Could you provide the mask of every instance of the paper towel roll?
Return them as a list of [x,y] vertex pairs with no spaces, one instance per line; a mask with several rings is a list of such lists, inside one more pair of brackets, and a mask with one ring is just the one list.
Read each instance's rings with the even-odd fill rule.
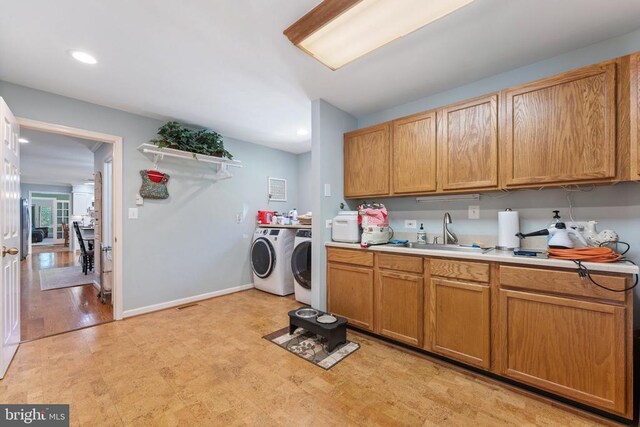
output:
[[508,209],[498,213],[498,243],[495,249],[508,250],[512,250],[520,247],[520,240],[516,235],[519,231],[519,212]]

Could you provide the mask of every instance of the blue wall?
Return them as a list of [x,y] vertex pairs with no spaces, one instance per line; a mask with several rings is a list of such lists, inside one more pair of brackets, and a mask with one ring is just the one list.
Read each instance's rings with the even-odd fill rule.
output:
[[395,106],[370,114],[358,117],[358,129],[371,125],[404,116],[487,94],[495,91],[549,76],[566,71],[609,59],[626,55],[640,50],[640,29],[630,33],[548,59],[483,79],[443,92],[421,98],[411,102]]
[[312,200],[313,198],[311,192],[312,188],[311,181],[311,167],[312,169],[311,151],[297,155],[298,180],[297,184],[298,188],[297,207],[299,213],[302,214],[312,210]]
[[[215,183],[211,180],[212,172],[210,166],[175,160],[160,163],[160,169],[171,175],[169,185],[170,199],[163,201],[147,201],[139,208],[139,220],[128,220],[126,214],[128,207],[135,207],[135,198],[140,186],[139,170],[149,168],[152,163],[135,148],[154,137],[161,121],[61,96],[0,81],[0,93],[16,116],[121,136],[124,140],[123,237],[124,310],[128,310],[253,283],[248,256],[257,209],[287,210],[296,206],[297,188],[297,155],[225,137],[225,146],[239,160],[243,161],[244,169],[232,169],[235,178]],[[267,176],[288,178],[290,200],[286,203],[269,203],[267,195]],[[236,223],[236,214],[241,214],[242,222]]]
[[[312,270],[312,306],[324,310],[326,309],[326,256],[324,243],[331,240],[331,229],[325,226],[326,220],[332,219],[339,209],[340,203],[345,203],[343,192],[343,134],[355,128],[357,124],[355,117],[322,100],[314,100],[312,104],[312,168],[311,181],[313,213]],[[325,196],[324,189],[325,184],[329,184],[331,188],[331,196]]]

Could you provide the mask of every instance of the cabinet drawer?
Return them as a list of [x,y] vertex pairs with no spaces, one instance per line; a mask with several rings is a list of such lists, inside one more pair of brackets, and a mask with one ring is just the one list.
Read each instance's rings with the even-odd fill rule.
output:
[[460,279],[486,283],[489,282],[490,273],[489,272],[489,265],[484,263],[471,262],[455,260],[435,259],[431,259],[431,275],[436,276]]
[[417,273],[423,273],[423,261],[422,257],[417,257],[397,255],[387,254],[377,254],[378,265],[379,268],[402,271]]
[[327,261],[366,266],[372,267],[374,262],[374,254],[365,250],[333,248],[327,248]]
[[[575,271],[561,271],[509,266],[500,266],[500,286],[507,286],[512,288],[533,290],[574,296],[598,298],[624,302],[626,292],[612,292],[601,288],[592,283],[588,278],[582,280]],[[593,279],[602,285],[612,289],[620,290],[625,288],[626,282],[625,277],[593,274]]]

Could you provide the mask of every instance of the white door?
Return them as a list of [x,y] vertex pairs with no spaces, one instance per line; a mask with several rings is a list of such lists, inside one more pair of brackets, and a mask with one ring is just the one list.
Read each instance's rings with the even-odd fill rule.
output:
[[20,256],[17,249],[20,245],[20,186],[19,163],[19,126],[4,100],[0,97],[0,120],[2,129],[0,131],[0,158],[2,162],[0,173],[0,245],[2,249],[0,260],[0,323],[2,334],[2,344],[0,352],[0,378],[3,378],[14,355],[17,350],[20,340]]
[[70,202],[67,200],[56,200],[55,218],[55,222],[54,243],[58,244],[65,242],[64,233],[64,229],[63,224],[69,225],[70,211]]

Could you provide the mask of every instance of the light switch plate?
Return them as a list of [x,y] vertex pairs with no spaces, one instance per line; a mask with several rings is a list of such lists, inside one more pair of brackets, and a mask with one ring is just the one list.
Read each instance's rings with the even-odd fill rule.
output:
[[480,217],[480,206],[478,205],[469,205],[468,210],[468,218],[471,219],[479,219]]
[[138,208],[129,208],[128,214],[128,218],[131,219],[138,219]]
[[405,220],[404,223],[404,227],[407,229],[416,229],[417,227],[417,221],[415,220]]
[[324,196],[327,197],[331,197],[331,184],[326,183],[325,185],[324,183]]
[[332,220],[326,220],[326,228],[332,228]]

